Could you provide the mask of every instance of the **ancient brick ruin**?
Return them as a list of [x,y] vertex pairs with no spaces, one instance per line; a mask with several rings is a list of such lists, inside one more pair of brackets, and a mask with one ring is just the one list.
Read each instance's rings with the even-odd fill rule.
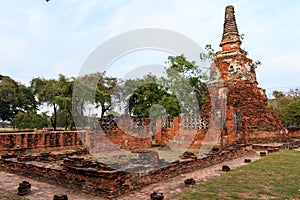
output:
[[203,109],[202,112],[204,116],[211,117],[211,108],[214,104],[212,98],[218,99],[218,102],[225,102],[220,106],[225,108],[225,113],[221,113],[226,116],[224,121],[221,141],[222,144],[231,145],[237,143],[244,143],[253,142],[258,138],[265,138],[284,137],[286,133],[280,119],[269,109],[266,95],[264,90],[258,87],[255,71],[255,65],[252,60],[247,57],[247,52],[240,48],[242,43],[240,38],[235,18],[233,6],[227,6],[226,9],[223,34],[220,46],[222,50],[218,52],[212,67],[209,86],[210,97]]
[[[142,187],[146,185],[164,180],[202,167],[206,167],[226,160],[253,153],[251,143],[300,141],[294,138],[300,137],[300,131],[287,133],[279,119],[268,107],[265,91],[258,87],[253,61],[247,57],[247,52],[241,49],[241,41],[235,19],[233,6],[227,6],[225,15],[224,30],[221,43],[222,50],[218,52],[212,67],[209,85],[209,98],[201,111],[201,115],[182,114],[174,117],[163,116],[154,124],[154,120],[137,116],[122,116],[117,118],[111,115],[101,118],[98,125],[89,130],[77,131],[45,131],[22,133],[0,133],[0,151],[1,155],[0,168],[16,173],[79,190],[83,192],[93,192],[109,198],[114,198],[125,193]],[[184,146],[188,148],[174,160],[166,160],[160,157],[159,153],[171,151]],[[126,160],[122,163],[106,161],[101,155],[116,152],[114,159]],[[201,148],[208,144],[212,145],[208,152],[198,155],[188,150]],[[130,153],[131,158],[126,154],[119,154],[121,150]]]
[[[146,167],[142,164],[138,165],[134,159],[132,167],[140,168],[138,173],[132,173],[124,171],[116,170],[112,167],[100,162],[80,157],[83,152],[79,149],[71,154],[65,155],[62,153],[54,154],[49,152],[35,155],[23,155],[6,154],[2,156],[0,164],[1,168],[11,172],[21,174],[29,177],[59,185],[84,192],[91,192],[109,198],[114,198],[127,192],[141,188],[146,185],[164,180],[181,174],[187,172],[201,168],[207,167],[227,160],[254,153],[249,150],[250,146],[241,146],[236,149],[231,149],[227,151],[219,152],[213,152],[205,156],[199,157],[186,157],[170,163],[160,168],[149,171],[141,169]],[[157,164],[162,161],[157,157],[150,157],[153,164]],[[148,165],[147,167],[153,167]]]

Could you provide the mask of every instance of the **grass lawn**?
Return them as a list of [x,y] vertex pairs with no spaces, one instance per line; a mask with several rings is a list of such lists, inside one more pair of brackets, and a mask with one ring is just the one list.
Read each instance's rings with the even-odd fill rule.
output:
[[28,200],[27,198],[18,196],[18,195],[13,194],[7,191],[0,188],[0,199],[15,200]]
[[219,177],[213,179],[172,197],[171,199],[186,200],[197,199],[256,199],[300,199],[300,151],[285,150],[262,158],[254,162],[229,172],[223,174]]

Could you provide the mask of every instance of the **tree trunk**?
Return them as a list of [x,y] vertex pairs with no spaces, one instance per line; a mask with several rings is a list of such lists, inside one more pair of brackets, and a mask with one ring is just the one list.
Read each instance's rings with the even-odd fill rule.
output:
[[53,104],[54,109],[53,120],[52,127],[53,125],[54,132],[56,130],[57,116],[57,108],[55,104]]
[[102,118],[103,117],[105,112],[104,108],[102,108],[101,111],[101,117],[99,118]]
[[80,105],[80,110],[81,114],[80,112],[81,116],[80,117],[81,129],[84,130],[85,128],[84,113],[84,102],[81,102]]
[[69,118],[68,116],[69,120],[68,118],[69,123],[66,128],[66,129],[71,130],[72,130],[73,124],[74,121],[73,116],[70,110],[68,110],[68,112]]

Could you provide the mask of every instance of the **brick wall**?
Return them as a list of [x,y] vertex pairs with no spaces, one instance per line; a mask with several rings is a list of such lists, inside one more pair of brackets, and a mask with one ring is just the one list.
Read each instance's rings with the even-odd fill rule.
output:
[[48,132],[40,131],[42,132],[6,133],[0,133],[0,152],[5,151],[9,151],[15,149],[23,149],[28,150],[32,149],[39,150],[55,148],[74,147],[78,146],[87,145],[90,149],[95,151],[104,149],[111,150],[111,148],[121,148],[126,150],[133,149],[140,149],[149,148],[151,145],[151,137],[136,137],[130,134],[126,134],[119,129],[108,132],[104,132],[100,130],[74,131],[52,131]]
[[229,151],[225,151],[194,159],[186,159],[175,162],[163,167],[150,172],[132,173],[114,170],[106,166],[95,168],[89,167],[91,166],[83,167],[84,160],[80,159],[70,160],[66,159],[64,162],[64,166],[54,166],[33,162],[18,161],[16,158],[6,159],[0,159],[1,167],[5,170],[20,174],[67,187],[69,187],[75,190],[77,189],[86,192],[93,192],[110,198],[114,198],[120,195],[145,186],[149,184],[158,182],[178,175],[184,173],[201,168],[207,167],[224,161],[253,153],[254,152],[248,150],[248,147],[242,147],[238,149],[232,149]]
[[78,132],[74,131],[68,131],[46,132],[42,131],[40,132],[35,132],[13,133],[1,133],[0,136],[0,151],[7,151],[18,148],[29,149],[42,149],[58,147],[77,146],[83,145],[82,144],[78,135]]

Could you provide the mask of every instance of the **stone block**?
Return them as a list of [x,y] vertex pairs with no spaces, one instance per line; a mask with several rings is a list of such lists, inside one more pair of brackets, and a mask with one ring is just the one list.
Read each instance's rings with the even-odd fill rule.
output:
[[231,170],[229,166],[227,165],[223,165],[222,167],[222,171],[223,171],[227,172]]
[[184,180],[185,186],[190,187],[195,185],[196,183],[196,181],[192,178],[188,178],[190,179],[186,179],[185,182]]
[[53,200],[68,200],[68,196],[66,195],[54,195],[53,198]]
[[154,192],[150,194],[150,196],[151,200],[163,200],[164,198],[163,193],[158,191],[154,191]]
[[19,184],[18,191],[18,195],[23,196],[31,193],[31,185],[28,181],[24,181],[20,183]]
[[182,159],[191,159],[189,158],[193,159],[197,159],[196,155],[192,152],[187,151],[183,153],[180,157]]
[[274,149],[268,149],[267,151],[268,155],[269,153],[273,153],[274,151]]
[[262,156],[266,156],[267,153],[265,151],[263,151],[261,152],[260,153],[261,158]]

